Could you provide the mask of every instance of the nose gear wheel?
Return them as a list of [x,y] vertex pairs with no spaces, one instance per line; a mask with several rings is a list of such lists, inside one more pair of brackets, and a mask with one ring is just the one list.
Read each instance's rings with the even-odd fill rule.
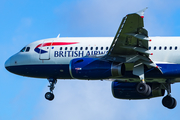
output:
[[54,98],[54,94],[50,92],[48,92],[45,94],[45,98],[48,100],[52,101]]
[[48,79],[48,80],[50,84],[48,87],[49,87],[50,91],[51,92],[47,92],[45,95],[45,98],[50,101],[52,101],[54,98],[53,90],[54,90],[56,82],[57,84],[57,79],[51,78]]

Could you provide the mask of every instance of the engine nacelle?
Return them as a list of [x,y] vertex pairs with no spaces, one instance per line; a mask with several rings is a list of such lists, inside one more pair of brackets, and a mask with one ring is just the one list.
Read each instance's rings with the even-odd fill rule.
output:
[[114,77],[123,76],[125,72],[125,65],[123,64],[119,64],[107,61],[104,61],[97,58],[79,58],[71,60],[69,67],[69,70],[72,78],[81,79],[105,79],[109,78],[113,76]]
[[146,83],[151,87],[152,91],[151,94],[148,96],[144,96],[140,94],[136,91],[136,87],[138,83],[134,83],[124,82],[123,82],[116,81],[112,82],[112,93],[115,98],[124,99],[147,99],[155,97],[164,96],[165,90],[160,88],[161,84],[159,83]]

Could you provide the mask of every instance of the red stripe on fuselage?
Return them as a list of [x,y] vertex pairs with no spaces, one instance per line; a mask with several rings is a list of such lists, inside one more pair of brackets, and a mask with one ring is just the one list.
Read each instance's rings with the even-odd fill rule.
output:
[[47,43],[40,44],[35,48],[48,46],[53,46],[66,45],[77,44],[79,42],[51,42]]

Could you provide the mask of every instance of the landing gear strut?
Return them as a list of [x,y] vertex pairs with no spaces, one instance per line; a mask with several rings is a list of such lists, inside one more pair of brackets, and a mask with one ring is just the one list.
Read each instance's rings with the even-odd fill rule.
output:
[[45,94],[45,98],[50,101],[52,101],[54,98],[53,90],[54,90],[56,82],[57,84],[57,79],[51,78],[48,79],[48,80],[50,84],[48,87],[50,88],[50,92],[48,92]]
[[145,79],[144,74],[144,64],[137,62],[137,64],[136,62],[134,66],[133,73],[134,75],[139,76],[139,77],[141,81],[141,82],[137,84],[136,89],[136,91],[140,94],[144,96],[149,96],[151,92],[151,87],[147,84],[146,83],[144,79]]
[[171,93],[170,95],[171,91],[171,84],[169,83],[165,84],[163,84],[164,87],[167,91],[168,95],[165,96],[162,100],[162,102],[163,106],[168,108],[171,109],[175,108],[177,104],[177,102],[175,98],[171,97]]

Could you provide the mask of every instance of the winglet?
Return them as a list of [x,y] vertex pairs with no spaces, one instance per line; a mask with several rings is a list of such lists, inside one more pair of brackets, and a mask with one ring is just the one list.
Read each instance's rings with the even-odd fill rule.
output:
[[144,14],[145,10],[149,7],[144,8],[144,9],[137,12],[137,14],[141,16],[141,18],[144,18]]

